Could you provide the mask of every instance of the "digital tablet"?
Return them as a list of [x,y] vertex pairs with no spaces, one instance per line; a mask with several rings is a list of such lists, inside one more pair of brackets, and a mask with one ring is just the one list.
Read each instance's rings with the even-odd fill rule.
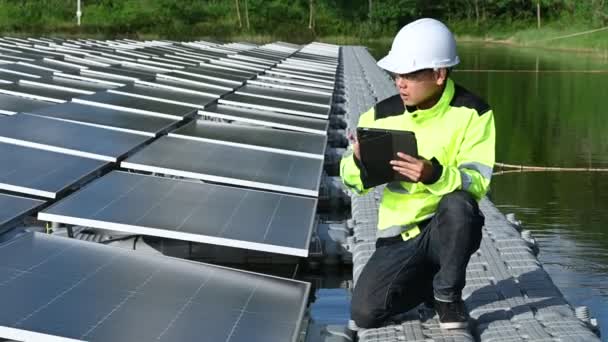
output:
[[389,161],[399,159],[396,153],[401,152],[414,157],[418,157],[417,141],[414,133],[410,131],[395,130],[371,128],[357,128],[357,136],[360,150],[361,162],[367,174],[364,184],[366,188],[372,187],[394,181],[411,181],[411,180],[395,171]]

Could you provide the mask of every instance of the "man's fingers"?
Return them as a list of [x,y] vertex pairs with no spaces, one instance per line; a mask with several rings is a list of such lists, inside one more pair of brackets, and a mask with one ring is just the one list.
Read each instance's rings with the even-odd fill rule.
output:
[[420,161],[418,159],[411,156],[407,154],[400,152],[398,152],[397,155],[399,157],[406,161],[407,161],[411,163],[416,163]]
[[417,163],[413,163],[405,161],[394,160],[389,163],[393,166],[406,169],[417,172],[420,172],[422,168],[420,167],[422,166]]
[[402,175],[408,177],[408,178],[413,180],[416,181],[419,179],[419,173],[403,168],[397,167],[393,167],[393,169]]

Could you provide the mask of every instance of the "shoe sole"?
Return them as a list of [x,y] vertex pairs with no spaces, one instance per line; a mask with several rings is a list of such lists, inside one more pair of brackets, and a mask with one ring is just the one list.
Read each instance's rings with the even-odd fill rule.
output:
[[439,324],[441,329],[451,330],[454,329],[466,329],[468,326],[468,322],[446,322],[444,323],[440,322]]

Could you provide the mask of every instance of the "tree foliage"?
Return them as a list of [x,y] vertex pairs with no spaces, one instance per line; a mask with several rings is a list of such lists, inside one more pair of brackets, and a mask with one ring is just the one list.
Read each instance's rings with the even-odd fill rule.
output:
[[[543,20],[566,26],[576,22],[592,27],[608,26],[608,4],[603,0],[365,0],[314,0],[312,7],[309,0],[245,0],[241,0],[238,14],[235,0],[83,0],[83,27],[75,28],[76,0],[0,0],[0,31],[9,32],[47,33],[62,32],[97,33],[105,35],[153,34],[170,38],[187,38],[205,36],[221,38],[244,34],[267,35],[280,39],[305,40],[315,36],[347,36],[363,38],[376,37],[380,35],[391,36],[402,26],[413,19],[426,16],[433,17],[446,21],[458,30],[482,32],[496,26],[515,25],[533,28],[536,24],[536,7],[539,2]],[[238,25],[239,13],[242,18],[248,18],[250,25]],[[314,7],[314,31],[310,26],[310,10]]]

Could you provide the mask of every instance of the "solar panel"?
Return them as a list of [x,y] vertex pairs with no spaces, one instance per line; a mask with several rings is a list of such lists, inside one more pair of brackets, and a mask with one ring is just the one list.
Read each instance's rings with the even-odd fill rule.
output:
[[17,74],[23,74],[42,77],[52,77],[54,71],[46,70],[15,63],[16,64],[9,64],[0,66],[0,69],[5,70],[11,71]]
[[291,63],[298,64],[296,63],[307,64],[322,68],[332,69],[336,69],[339,63],[335,60],[329,59],[331,60],[324,59],[317,56],[309,55],[296,54],[285,61],[287,63]]
[[310,71],[299,71],[290,69],[278,68],[274,68],[265,72],[268,74],[274,74],[278,76],[291,76],[296,77],[301,76],[309,78],[313,78],[317,80],[321,80],[334,83],[335,81],[335,75],[329,75],[317,73]]
[[144,115],[126,111],[122,111],[76,103],[66,103],[64,104],[59,104],[30,112],[27,114],[32,114],[81,123],[104,128],[117,130],[135,134],[139,134],[153,137],[158,135],[163,132],[167,131],[178,123],[178,119],[171,119]]
[[69,122],[38,116],[20,113],[12,116],[0,117],[0,142],[35,148],[100,160],[115,162],[151,138],[145,136],[121,132]]
[[35,209],[46,202],[18,196],[16,196],[0,193],[0,227],[5,226],[17,219],[28,214]]
[[236,94],[257,96],[257,97],[288,102],[314,106],[327,109],[331,108],[331,98],[333,97],[329,96],[310,94],[275,88],[250,85],[245,85],[237,90]]
[[298,80],[293,78],[282,77],[274,76],[267,76],[261,75],[256,78],[263,81],[264,81],[294,85],[308,87],[315,89],[321,89],[330,91],[334,89],[334,86],[329,84],[311,81]]
[[26,62],[28,66],[32,66],[46,69],[54,70],[54,72],[58,72],[73,73],[78,71],[81,69],[74,66],[56,63],[52,63],[53,60],[49,58],[38,60],[31,62]]
[[200,120],[188,124],[170,133],[169,136],[193,140],[217,142],[221,141],[234,146],[239,147],[254,148],[268,151],[312,158],[323,158],[327,142],[327,137],[322,135],[273,129],[262,127],[254,127],[247,125],[242,125],[219,123],[204,120]]
[[239,53],[239,55],[255,57],[260,58],[273,60],[277,61],[286,58],[290,54],[286,53],[260,49],[256,49],[254,50],[244,51]]
[[295,80],[296,81],[311,81],[323,85],[334,86],[336,80],[332,79],[328,79],[324,78],[314,75],[307,75],[299,74],[288,72],[284,72],[273,70],[269,70],[264,73],[272,77],[282,77]]
[[0,189],[53,199],[68,188],[101,170],[108,162],[78,157],[47,151],[10,144],[0,143]]
[[162,237],[306,257],[315,217],[317,200],[312,198],[238,188],[114,171],[90,184],[41,212],[37,218],[44,221],[78,225]]
[[57,341],[122,342],[145,341],[173,342],[180,341],[213,341],[242,342],[255,340],[269,342],[297,342],[310,288],[308,283],[161,256],[137,254],[131,251],[105,245],[37,233],[27,233],[16,237],[0,245],[0,299],[4,305],[0,317],[0,337],[24,341]]
[[97,67],[93,66],[86,69],[80,70],[80,74],[85,75],[110,75],[117,76],[134,79],[148,80],[152,80],[154,77],[154,73],[146,71],[136,71],[136,70],[119,67]]
[[328,90],[315,88],[286,84],[272,82],[260,80],[248,80],[247,84],[272,88],[276,88],[281,89],[293,91],[305,93],[309,93],[319,95],[328,96],[332,96],[333,92],[334,91]]
[[228,84],[224,83],[218,84],[218,82],[213,82],[209,80],[191,76],[179,74],[170,75],[166,74],[158,74],[156,78],[158,80],[169,80],[174,82],[194,84],[194,85],[207,87],[212,88],[223,91],[223,93],[231,92],[240,85],[233,84]]
[[0,94],[0,114],[12,115],[17,113],[21,111],[31,111],[46,107],[54,105],[53,103],[37,100],[29,99],[21,97],[8,95]]
[[294,71],[304,72],[312,74],[316,74],[328,76],[335,76],[335,71],[322,70],[318,69],[313,69],[309,67],[299,65],[291,64],[279,64],[272,70],[296,70]]
[[294,55],[282,62],[288,64],[293,64],[308,65],[313,67],[326,69],[330,70],[334,70],[338,67],[338,63],[311,59],[310,56],[298,55]]
[[240,60],[242,60],[246,62],[248,61],[255,62],[262,64],[263,64],[269,67],[277,63],[280,59],[270,59],[269,57],[261,55],[257,56],[252,56],[244,55],[240,53],[235,55],[230,55],[229,58]]
[[8,85],[0,85],[0,93],[8,95],[12,95],[25,97],[38,100],[59,103],[63,103],[68,101],[75,97],[82,96],[83,92],[61,89],[56,89],[28,84],[12,84]]
[[121,163],[121,167],[130,169],[209,181],[291,193],[317,197],[323,165],[323,159],[300,157],[215,143],[183,139],[165,136],[157,140]]
[[180,88],[199,92],[205,94],[216,96],[220,96],[225,94],[232,90],[229,89],[222,89],[214,87],[210,87],[206,85],[200,83],[192,82],[186,82],[177,80],[158,78],[152,82],[161,85]]
[[[227,70],[211,68],[207,67],[190,67],[180,71],[176,71],[176,73],[180,73],[197,75],[207,77],[214,79],[229,81],[233,81],[237,84],[241,83],[245,80],[253,77],[256,75],[253,73],[233,72]],[[247,76],[243,76],[243,74],[247,74]]]
[[191,81],[204,83],[210,85],[216,86],[224,88],[234,89],[242,84],[242,82],[229,81],[225,81],[218,78],[214,78],[204,77],[200,75],[187,74],[175,72],[167,72],[169,73],[159,74],[156,78],[175,79],[181,79]]
[[267,68],[272,66],[278,62],[275,60],[270,60],[259,58],[247,56],[241,56],[237,55],[229,55],[228,58],[230,60],[234,60],[239,62],[250,63],[261,66]]
[[31,75],[30,76],[18,74],[10,73],[6,72],[2,72],[2,70],[0,70],[0,80],[9,81],[13,83],[17,83],[21,80],[25,79],[34,80],[40,79],[40,77]]
[[154,87],[138,84],[125,85],[125,86],[107,91],[110,93],[158,101],[175,104],[183,106],[198,108],[203,108],[208,104],[216,100],[217,96],[206,96],[189,92],[172,90],[164,88]]
[[282,101],[237,94],[230,94],[218,100],[220,104],[223,104],[245,107],[257,109],[274,111],[283,113],[323,119],[328,119],[329,115],[329,108],[322,108],[314,106],[295,103],[290,103]]
[[297,131],[326,135],[328,127],[328,120],[279,113],[271,111],[217,104],[213,104],[198,112],[201,115],[218,119],[231,120],[272,127]]
[[82,96],[73,100],[73,102],[78,103],[113,109],[127,111],[133,111],[138,113],[161,117],[172,119],[182,119],[190,116],[194,116],[196,112],[195,108],[146,99],[139,98],[106,92],[99,92],[93,95]]
[[[27,82],[28,83],[35,85],[45,85],[49,87],[59,87],[75,89],[86,91],[92,93],[109,89],[114,88],[106,83],[96,82],[88,82],[80,80],[58,77],[54,76],[52,79],[48,79],[44,78],[39,80],[31,80]],[[25,81],[21,81],[21,84],[26,83]]]
[[209,63],[215,65],[228,67],[241,70],[253,71],[257,73],[263,72],[266,68],[267,67],[256,66],[250,65],[252,64],[247,65],[236,60],[232,59],[225,58],[221,60],[210,60]]

